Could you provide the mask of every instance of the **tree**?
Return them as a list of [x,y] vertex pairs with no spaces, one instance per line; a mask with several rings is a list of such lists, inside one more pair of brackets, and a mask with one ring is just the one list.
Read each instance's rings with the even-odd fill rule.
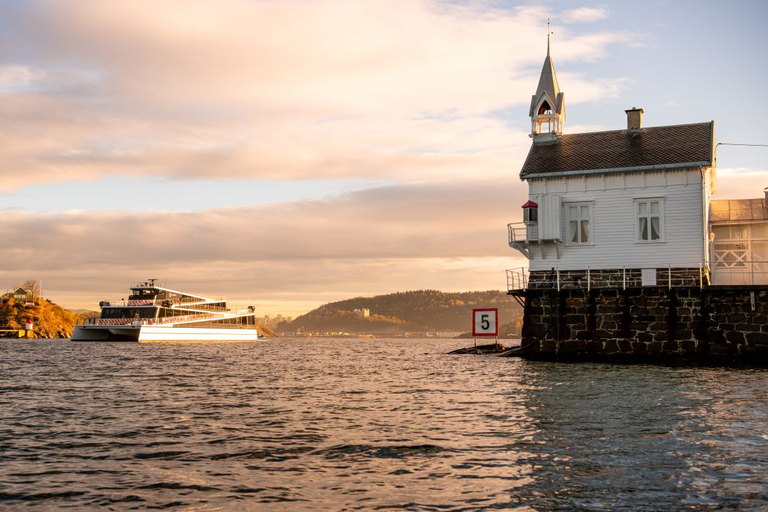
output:
[[28,279],[24,281],[17,284],[16,287],[20,287],[32,293],[33,298],[41,298],[42,289],[39,281],[35,279]]

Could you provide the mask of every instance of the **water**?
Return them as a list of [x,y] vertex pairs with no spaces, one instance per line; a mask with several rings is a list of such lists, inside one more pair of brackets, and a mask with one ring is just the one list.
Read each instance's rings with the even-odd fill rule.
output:
[[457,340],[301,340],[267,339],[255,344],[79,344],[66,341],[0,341],[0,508],[54,510],[70,508],[81,510],[489,510],[768,510],[768,371],[540,363],[486,356],[446,355],[469,342]]

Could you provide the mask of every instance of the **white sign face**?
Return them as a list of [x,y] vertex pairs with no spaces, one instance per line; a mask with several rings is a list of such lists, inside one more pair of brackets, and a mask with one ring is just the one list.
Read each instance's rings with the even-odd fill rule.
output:
[[498,309],[492,309],[473,309],[473,336],[498,336]]

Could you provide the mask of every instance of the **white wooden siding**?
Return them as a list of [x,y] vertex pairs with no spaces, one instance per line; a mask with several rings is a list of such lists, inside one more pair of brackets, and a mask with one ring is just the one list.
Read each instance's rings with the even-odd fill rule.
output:
[[[559,256],[552,243],[533,249],[529,270],[547,270],[556,267],[562,270],[629,268],[698,267],[705,255],[701,173],[697,169],[631,173],[534,180],[529,183],[531,194],[535,192],[539,205],[539,224],[542,239],[559,238],[565,243],[562,204],[569,202],[592,202],[592,245],[559,245]],[[635,199],[660,197],[664,202],[664,243],[637,243]],[[550,237],[553,233],[544,229],[558,229],[557,236]]]
[[557,194],[547,194],[542,197],[542,201],[539,208],[539,234],[541,240],[561,240],[561,232],[560,211],[561,207],[560,196]]

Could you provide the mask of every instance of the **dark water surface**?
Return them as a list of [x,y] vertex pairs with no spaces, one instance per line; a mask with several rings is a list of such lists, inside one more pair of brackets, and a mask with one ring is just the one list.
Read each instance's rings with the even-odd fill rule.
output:
[[472,342],[453,340],[299,340],[271,339],[252,344],[80,344],[63,341],[0,341],[0,508],[57,510],[67,508],[82,510],[174,509],[181,510],[634,510],[768,510],[768,371],[528,362],[485,356],[452,356],[445,353]]

